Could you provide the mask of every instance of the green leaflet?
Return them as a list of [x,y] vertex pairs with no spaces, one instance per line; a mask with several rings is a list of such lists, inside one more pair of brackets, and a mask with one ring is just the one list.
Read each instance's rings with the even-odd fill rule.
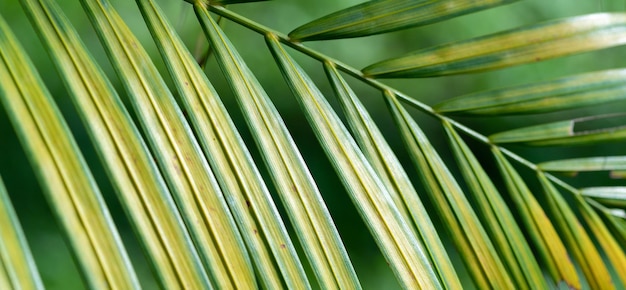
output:
[[[197,3],[193,5],[201,25],[214,51],[219,64],[235,94],[248,124],[266,163],[271,170],[274,182],[281,191],[281,197],[290,211],[300,208],[300,212],[291,212],[296,218],[291,221],[303,221],[301,215],[310,210],[302,208],[298,197],[290,198],[283,193],[293,191],[293,187],[303,192],[315,190],[307,172],[295,168],[305,168],[285,125],[266,93],[229,40],[212,18],[204,5]],[[272,271],[260,275],[266,288],[273,289],[282,287],[283,281],[289,289],[311,288],[299,259],[282,223],[278,218],[278,213],[267,192],[257,192],[254,197],[262,208],[258,218],[267,241],[251,241],[256,251],[271,251],[273,259],[267,254],[258,258],[257,263],[263,265],[262,270]],[[322,272],[330,269],[316,269],[321,284],[326,283],[331,274]],[[310,251],[318,251],[317,238],[309,241],[314,247]],[[305,224],[301,223],[298,230],[306,229]],[[346,255],[338,259],[347,259]],[[298,235],[308,234],[303,231]],[[324,263],[324,259],[317,260]],[[255,239],[260,235],[254,235]]]
[[496,248],[516,285],[518,289],[548,288],[540,268],[517,222],[495,186],[477,158],[449,122],[444,121],[443,125],[462,173],[482,214],[484,222]]
[[358,37],[382,33],[435,23],[466,14],[518,1],[518,0],[410,0],[374,0],[350,7],[312,21],[297,28],[289,34],[290,38],[297,41],[302,41],[332,39]]
[[415,235],[421,237],[430,255],[431,261],[436,268],[442,282],[447,289],[461,289],[461,284],[439,236],[424,206],[407,174],[396,156],[366,109],[333,64],[326,62],[324,66],[327,75],[330,80],[345,113],[354,136],[362,151],[385,186],[396,206],[401,212],[406,211],[404,219],[408,221],[412,219],[419,234]]
[[558,160],[544,162],[537,165],[541,170],[548,171],[574,172],[587,171],[615,171],[626,170],[626,156],[600,156],[598,157],[576,158],[572,159]]
[[43,82],[15,38],[4,20],[0,16],[0,99],[26,152],[44,191],[46,197],[73,251],[88,287],[93,288],[107,288],[136,289],[140,287],[136,276],[107,207],[92,175],[66,123]]
[[[604,143],[610,141],[618,141],[626,138],[626,127],[618,125],[616,126],[609,122],[615,118],[623,118],[622,114],[612,115],[594,116],[531,126],[502,132],[491,135],[489,138],[493,143],[529,143],[530,145],[547,146],[590,144]],[[611,127],[603,128],[603,124],[597,125],[605,121]]]
[[268,0],[183,0],[185,1],[192,4],[197,4],[195,3],[206,5],[214,5],[223,6],[231,4],[248,3],[253,2],[257,2],[270,1]]
[[386,100],[402,134],[406,146],[417,168],[423,183],[426,189],[448,229],[474,281],[479,289],[485,289],[491,287],[497,289],[512,289],[513,283],[488,236],[471,206],[460,187],[422,130],[400,103],[392,92],[385,91]]
[[[231,76],[229,80],[236,91],[240,105],[268,166],[272,177],[302,245],[322,288],[357,288],[361,287],[336,229],[319,191],[283,121],[263,89],[238,55],[235,49],[204,8],[197,4],[196,12],[225,73]],[[307,281],[302,278],[302,282],[294,281],[289,283],[303,283]]]
[[[215,91],[204,74],[170,24],[166,21],[160,8],[152,0],[137,0],[138,5],[169,69],[180,95],[189,117],[196,130],[199,141],[216,174],[217,179],[223,187],[228,200],[238,199],[239,208],[233,203],[232,208],[245,209],[245,194],[241,188],[264,188],[263,182],[238,132]],[[209,234],[214,237],[215,243],[208,269],[218,288],[232,288],[249,289],[258,288],[251,262],[239,231],[228,208],[225,203],[215,199],[208,201],[212,211],[210,215],[213,221]],[[245,234],[253,234],[248,230]]]
[[[622,290],[626,285],[626,254],[623,242],[621,248],[619,243],[616,239],[617,235],[614,236],[609,230],[600,217],[593,209],[594,201],[587,202],[587,200],[580,195],[576,195],[577,204],[582,216],[586,222],[594,236],[604,251],[607,259],[611,262],[614,270],[617,274],[618,279],[613,281],[616,286],[621,285]],[[607,218],[610,224],[614,222],[613,217],[609,214]]]
[[[173,266],[178,273],[176,280],[167,281],[174,287],[201,289],[212,287],[207,271],[212,260],[217,256],[216,242],[211,231],[215,232],[226,219],[221,219],[211,213],[216,206],[225,207],[225,199],[215,177],[178,105],[147,54],[110,4],[104,0],[82,0],[83,5],[108,53],[116,71],[125,85],[134,108],[148,139],[157,161],[179,206],[185,224],[189,231],[191,239],[179,240],[179,255],[172,256]],[[190,247],[191,241],[197,251]]]
[[286,52],[274,35],[267,35],[266,40],[286,80],[304,111],[324,149],[339,174],[353,201],[359,210],[385,257],[403,286],[409,289],[441,289],[442,286],[418,238],[414,234],[393,202],[389,194],[369,163],[357,146],[355,142],[328,103],[312,81],[293,59]]
[[618,240],[618,244],[622,245],[621,249],[626,251],[626,219],[613,215],[611,211],[594,200],[586,198],[581,201],[585,203],[591,207],[592,206],[598,210],[601,213],[603,218],[606,223],[611,229],[614,234],[613,237]]
[[551,213],[556,226],[561,234],[567,247],[579,264],[591,289],[613,289],[611,276],[600,254],[591,239],[566,201],[561,194],[547,178],[544,173],[538,171],[538,178],[544,191],[548,201],[548,208]]
[[17,216],[14,210],[1,177],[0,180],[0,289],[44,289],[42,281],[36,266]]
[[448,113],[474,115],[497,115],[524,114],[548,112],[553,112],[561,110],[604,104],[626,99],[626,69],[619,69],[596,72],[567,77],[553,80],[495,90],[470,94],[441,102],[433,107],[435,111],[442,113]]
[[580,189],[581,194],[585,196],[593,199],[599,202],[604,205],[611,207],[618,207],[626,209],[626,187],[622,186],[616,186],[614,187],[592,187]]
[[524,181],[510,163],[496,147],[492,147],[492,152],[496,159],[499,168],[507,187],[525,226],[527,231],[530,235],[533,242],[555,283],[565,282],[568,286],[576,289],[580,289],[580,281],[575,269],[569,258],[567,251],[555,229],[540,205]]
[[[161,284],[170,286],[177,285],[177,274],[171,264],[176,262],[164,257],[183,255],[177,251],[190,251],[185,241],[189,238],[185,229],[181,225],[180,215],[162,176],[132,120],[112,86],[90,56],[66,18],[51,1],[21,1],[40,31],[42,37],[57,61],[57,66],[64,77],[72,99],[86,126],[96,148],[99,152],[108,174],[116,188],[116,192],[146,250],[149,260],[160,275]],[[153,227],[154,223],[160,225],[160,229]],[[177,243],[179,247],[167,247]]]
[[468,40],[441,45],[416,51],[408,55],[379,62],[363,69],[363,73],[367,76],[381,78],[402,78],[438,76],[491,70],[501,68],[558,57],[616,46],[626,43],[626,13],[598,13],[547,22],[519,28]]

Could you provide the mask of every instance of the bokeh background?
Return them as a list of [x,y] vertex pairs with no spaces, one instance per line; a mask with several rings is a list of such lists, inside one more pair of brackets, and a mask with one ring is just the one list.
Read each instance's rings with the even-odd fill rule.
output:
[[[226,20],[222,22],[223,27],[275,102],[312,171],[347,247],[359,277],[366,289],[393,289],[399,287],[325,156],[272,59],[261,36]],[[458,18],[434,25],[365,38],[306,43],[310,47],[357,68],[361,68],[376,61],[399,55],[419,48],[469,38],[541,21],[590,13],[613,11],[626,12],[626,0],[525,0],[514,4]],[[48,289],[80,289],[84,287],[69,250],[49,208],[3,108],[0,112],[0,174],[5,182],[45,284]],[[385,81],[423,102],[432,105],[449,98],[472,92],[531,82],[595,70],[623,67],[625,63],[625,48],[616,48],[491,72],[450,77]],[[18,0],[0,0],[0,15],[8,22],[35,64],[69,124],[100,186],[145,288],[154,289],[158,287],[85,131],[49,56],[22,10]],[[233,10],[280,32],[285,33],[306,22],[339,9],[363,2],[358,0],[276,0],[267,2],[233,5]],[[582,109],[553,114],[497,118],[457,118],[481,133],[487,134],[514,127],[570,117],[608,112],[624,112],[626,107],[622,104]],[[192,52],[200,56],[207,46],[190,5],[184,1],[157,0]],[[379,92],[352,80],[353,86],[374,117],[412,176],[416,175]],[[74,25],[94,56],[123,96],[124,92],[78,0],[57,0]],[[169,78],[154,44],[134,2],[127,0],[110,0],[140,39],[162,71],[165,78]],[[206,71],[256,157],[258,155],[228,86],[214,60],[209,58]],[[539,150],[512,146],[512,150],[534,162],[579,154],[591,155],[598,149],[604,154],[624,154],[623,150],[614,146],[603,148],[580,148],[568,152],[558,149]],[[437,120],[412,110],[415,117],[449,164],[454,164]],[[337,104],[319,63],[292,50],[293,55],[310,74],[333,104]],[[602,176],[591,175],[569,179],[573,184],[619,182]],[[479,144],[473,144],[479,157],[487,152]],[[490,160],[484,159],[485,167],[494,171]],[[451,255],[462,270],[462,266],[451,248]]]

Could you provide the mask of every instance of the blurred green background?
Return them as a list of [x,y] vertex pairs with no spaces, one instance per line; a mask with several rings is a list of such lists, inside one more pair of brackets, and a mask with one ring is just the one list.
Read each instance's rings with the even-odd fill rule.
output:
[[[319,185],[364,287],[368,289],[390,289],[399,287],[325,156],[266,48],[262,36],[224,20],[223,27],[275,102],[311,169]],[[356,68],[361,68],[373,62],[432,45],[468,38],[551,19],[605,11],[626,11],[626,1],[616,0],[529,0],[429,26],[365,38],[307,43],[305,44]],[[80,289],[84,288],[71,254],[55,221],[4,110],[0,110],[0,174],[4,180],[25,232],[46,287],[50,289]],[[448,98],[476,91],[536,81],[583,72],[624,66],[624,47],[607,50],[485,73],[438,78],[386,81],[419,100],[431,105]],[[44,48],[22,10],[18,0],[0,0],[0,14],[9,24],[34,62],[74,133],[107,201],[145,288],[153,289],[158,287],[97,157],[88,137]],[[273,1],[230,6],[233,10],[285,34],[299,25],[336,10],[362,2],[355,0],[319,0],[315,1],[293,0]],[[613,105],[546,115],[503,118],[461,118],[457,119],[484,134],[534,123],[605,112],[624,112],[626,104]],[[401,159],[405,161],[410,174],[416,175],[379,93],[354,80],[353,85]],[[206,47],[191,7],[183,1],[157,0],[192,51],[199,55]],[[89,22],[83,12],[79,1],[58,1],[95,57],[110,77],[120,94],[124,93]],[[127,0],[111,0],[113,4],[150,53],[160,69],[165,70],[135,3]],[[254,154],[258,155],[230,91],[214,61],[210,59],[206,71],[232,115]],[[415,117],[444,157],[452,165],[445,140],[436,120],[415,111]],[[294,51],[293,55],[310,74],[332,103],[336,103],[320,64]],[[521,147],[510,147],[533,162],[572,155],[559,149],[534,150]],[[602,151],[607,155],[620,153],[616,148],[580,148],[576,154],[593,155],[591,150],[612,150],[616,153]],[[587,180],[607,182],[605,176],[587,176]],[[477,147],[479,157],[484,148]],[[484,165],[489,168],[490,161],[486,160]],[[583,181],[571,179],[572,184]]]

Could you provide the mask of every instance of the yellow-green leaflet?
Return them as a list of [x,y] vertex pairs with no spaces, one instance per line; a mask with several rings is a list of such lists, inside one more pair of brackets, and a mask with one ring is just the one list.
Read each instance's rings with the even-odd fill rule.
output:
[[200,3],[204,5],[221,5],[223,6],[231,4],[248,3],[253,2],[257,2],[270,1],[268,0],[183,0],[191,4]]
[[626,69],[619,69],[584,74],[507,88],[469,94],[441,102],[433,107],[437,112],[470,115],[500,115],[551,112],[562,110],[603,104],[626,99]]
[[23,232],[22,227],[14,210],[1,177],[0,180],[0,289],[44,289],[42,281]]
[[[102,41],[118,74],[125,85],[132,103],[148,139],[157,161],[170,187],[192,239],[183,242],[192,242],[196,250],[181,251],[181,256],[172,257],[180,278],[173,283],[179,283],[178,287],[194,289],[210,288],[213,282],[207,274],[213,259],[219,256],[214,235],[221,228],[229,226],[228,219],[223,216],[213,214],[213,206],[226,207],[224,196],[211,169],[200,148],[198,143],[174,98],[147,54],[111,5],[105,0],[83,0],[83,5]],[[189,247],[181,242],[180,249]]]
[[[357,279],[352,279],[349,266],[345,268],[347,256],[342,254],[340,244],[335,244],[335,248],[327,252],[319,247],[320,237],[312,237],[311,224],[305,222],[304,214],[312,213],[313,207],[305,207],[303,201],[318,199],[315,186],[307,171],[295,168],[306,168],[280,116],[264,90],[232,44],[212,18],[204,5],[196,3],[194,8],[201,25],[213,49],[219,64],[236,96],[247,123],[254,135],[255,141],[263,154],[264,160],[270,169],[274,183],[281,192],[281,197],[289,211],[300,238],[312,238],[306,242],[313,247],[307,250],[316,265],[339,262],[336,273],[348,274],[335,277],[330,268],[314,269],[319,281],[334,288],[337,283],[353,283]],[[260,212],[262,231],[264,232],[266,241],[259,241],[257,247],[261,250],[270,250],[274,261],[268,256],[259,261],[271,275],[262,276],[267,288],[281,287],[282,279],[288,288],[310,288],[310,285],[299,260],[282,224],[278,226],[274,225],[277,214],[268,193],[259,191],[254,198],[268,205]],[[317,208],[317,222],[322,222],[323,208]],[[326,224],[330,225],[330,219],[324,218]],[[333,256],[326,256],[324,254],[334,252]],[[291,194],[297,191],[303,195]],[[329,225],[326,230],[333,229]],[[331,238],[331,234],[324,238]]]
[[[601,143],[609,141],[618,141],[626,138],[626,127],[610,123],[618,117],[618,122],[622,122],[623,114],[616,115],[603,115],[549,123],[531,126],[502,132],[491,135],[489,138],[493,143],[529,143],[530,145],[545,146],[572,145]],[[603,129],[602,125],[607,126],[603,122],[611,126]]]
[[[157,271],[162,284],[171,288],[179,283],[174,265],[175,259],[168,258],[186,255],[178,252],[193,250],[186,241],[189,237],[187,232],[182,226],[179,213],[164,180],[157,167],[141,136],[114,89],[100,69],[89,55],[67,19],[52,1],[23,1],[26,12],[32,15],[50,52],[55,56],[59,70],[65,77],[70,96],[86,126],[113,183],[116,188],[116,192],[147,253],[148,260]],[[182,243],[175,247],[167,246]]]
[[40,77],[31,62],[26,56],[4,20],[0,16],[0,100],[9,117],[43,189],[46,197],[72,249],[88,287],[97,289],[104,288],[138,289],[140,286],[118,233],[95,181],[66,123]]
[[564,282],[570,287],[576,289],[580,289],[580,281],[573,264],[570,260],[567,251],[555,229],[540,205],[520,175],[504,156],[498,148],[492,146],[492,152],[496,159],[498,166],[503,177],[512,199],[533,242],[541,257],[543,263],[556,283]]
[[551,213],[556,226],[563,239],[564,243],[577,261],[591,289],[613,289],[611,276],[600,254],[589,236],[566,201],[561,194],[547,178],[544,173],[538,171],[538,178],[542,186],[548,202],[547,208]]
[[[330,289],[339,288],[361,288],[358,280],[336,229],[319,191],[293,140],[269,98],[250,72],[243,69],[246,65],[238,57],[232,57],[231,62],[239,62],[240,70],[236,71],[225,70],[225,72],[241,74],[248,85],[241,83],[244,88],[256,87],[247,91],[239,91],[239,101],[245,111],[245,115],[270,169],[270,173],[300,241],[322,288]],[[198,7],[197,12],[202,25],[209,35],[216,54],[226,63],[228,58],[224,55],[230,50],[231,56],[235,54],[235,49],[226,39],[221,30],[202,8]],[[254,176],[261,182],[263,182],[257,171]],[[233,88],[238,85],[233,83]]]
[[581,194],[585,196],[593,199],[604,205],[611,207],[617,207],[621,208],[626,209],[626,186],[615,186],[613,187],[591,187],[580,189]]
[[301,41],[331,39],[357,37],[387,32],[434,23],[462,15],[514,2],[520,0],[374,0],[350,7],[325,16],[298,27],[289,34],[290,39]]
[[380,78],[404,78],[438,76],[483,71],[506,67],[558,57],[616,46],[626,43],[626,13],[598,13],[547,22],[502,32],[468,40],[450,43],[416,51],[405,56],[386,60],[369,66],[363,69],[363,73],[368,76]]
[[365,107],[333,64],[328,62],[324,64],[325,71],[340,101],[353,134],[363,153],[379,176],[399,210],[404,214],[407,221],[413,220],[414,226],[418,233],[416,236],[421,237],[430,256],[431,263],[435,266],[442,282],[447,289],[461,289],[460,281],[435,228],[417,192],[403,167]]
[[[234,205],[230,207],[248,210],[245,204],[245,193],[242,188],[263,187],[263,182],[236,129],[224,108],[217,94],[200,68],[154,1],[148,0],[136,0],[138,5],[155,40],[175,82],[188,116],[196,130],[196,135],[221,184],[227,198]],[[223,289],[231,288],[248,289],[258,288],[250,259],[240,233],[227,206],[218,200],[208,201],[211,206],[210,216],[215,221],[210,233],[215,239],[215,248],[208,269],[218,288]],[[261,183],[257,185],[246,185],[246,179],[253,183]],[[237,200],[239,205],[234,204],[233,200]],[[253,234],[247,230],[245,234]]]
[[[619,235],[613,235],[597,213],[592,207],[593,201],[588,203],[587,200],[578,194],[576,197],[576,203],[584,219],[595,238],[606,254],[606,257],[612,265],[618,279],[614,279],[613,282],[618,290],[621,286],[622,289],[626,288],[626,254],[623,241],[623,239],[620,247],[620,242],[616,239]],[[614,222],[613,218],[619,219],[609,214],[607,217],[610,226],[612,222]],[[623,220],[622,218],[622,225],[624,225]]]
[[591,171],[603,171],[626,170],[626,156],[601,156],[597,157],[575,158],[572,159],[556,160],[544,162],[537,165],[541,170],[548,171],[564,171],[568,172]]
[[513,289],[513,283],[494,247],[487,235],[479,220],[456,180],[426,136],[415,121],[400,103],[392,92],[386,91],[385,95],[387,103],[402,134],[403,139],[413,161],[418,170],[424,186],[449,230],[458,250],[478,288]]
[[614,234],[613,237],[617,240],[617,244],[622,245],[622,250],[626,250],[623,245],[626,245],[626,218],[613,215],[611,211],[605,207],[601,205],[595,201],[587,198],[585,198],[579,201],[586,203],[591,206],[586,210],[593,210],[594,207],[598,212],[602,214],[603,219]]
[[470,189],[482,215],[482,220],[486,225],[487,230],[494,242],[494,246],[498,251],[511,277],[515,282],[518,289],[548,288],[540,268],[517,222],[489,176],[471,150],[448,121],[444,121],[444,128],[448,136],[454,153],[467,184]]
[[303,110],[310,121],[314,131],[336,170],[341,175],[344,185],[369,227],[371,232],[390,265],[403,286],[410,289],[441,289],[442,286],[418,238],[414,234],[393,202],[389,194],[369,163],[359,149],[355,142],[319,90],[298,64],[291,58],[280,44],[275,35],[267,35],[266,40],[284,76]]

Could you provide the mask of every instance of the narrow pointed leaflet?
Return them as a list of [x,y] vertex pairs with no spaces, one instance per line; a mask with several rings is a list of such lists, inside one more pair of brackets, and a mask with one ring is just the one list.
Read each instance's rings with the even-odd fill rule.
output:
[[[53,54],[60,72],[64,75],[70,96],[86,126],[112,181],[122,205],[147,253],[148,260],[158,272],[161,284],[167,287],[173,287],[179,284],[173,257],[180,256],[176,251],[194,251],[186,241],[189,237],[187,231],[183,228],[179,213],[162,176],[130,116],[113,87],[81,42],[75,30],[70,26],[69,21],[52,2],[26,0],[22,3],[38,28],[45,43]],[[178,247],[167,247],[177,243]]]
[[415,121],[401,104],[393,92],[385,91],[384,96],[402,135],[406,147],[419,173],[425,188],[442,219],[446,225],[455,244],[475,283],[478,288],[512,289],[513,284],[511,279],[486,232],[457,182],[427,137]]
[[547,178],[544,173],[538,172],[538,178],[548,200],[548,204],[547,208],[551,211],[555,225],[561,234],[564,242],[578,263],[583,272],[588,283],[592,289],[609,289],[614,287],[610,274],[598,250],[589,236],[561,194]]
[[494,242],[494,246],[498,251],[511,277],[515,281],[517,289],[548,288],[539,265],[536,260],[516,220],[486,171],[471,150],[448,121],[444,121],[444,129],[450,140],[451,146],[463,175],[483,217],[482,221],[486,224],[486,228]]
[[425,247],[429,253],[431,262],[435,267],[442,282],[448,290],[461,288],[460,282],[437,231],[406,172],[367,110],[333,64],[326,62],[324,66],[327,75],[330,80],[345,113],[354,136],[365,156],[379,176],[400,212],[407,211],[405,218],[408,221],[413,220],[414,226],[418,233],[416,236],[421,237]]
[[14,210],[1,177],[0,178],[0,289],[34,289],[32,290],[44,289],[42,281],[23,232],[22,227]]
[[322,17],[301,26],[292,31],[288,36],[293,40],[302,41],[358,37],[382,33],[435,23],[462,15],[514,2],[518,0],[410,0],[374,0],[353,6]]
[[626,43],[626,13],[597,13],[551,21],[497,33],[468,40],[445,44],[416,51],[408,55],[379,62],[362,69],[365,75],[378,78],[406,78],[439,76],[491,70],[601,49],[622,45]]
[[345,186],[382,251],[386,257],[401,284],[408,288],[429,289],[441,289],[442,286],[426,254],[423,246],[408,225],[410,221],[405,221],[378,177],[357,146],[355,142],[321,93],[306,74],[287,53],[278,41],[275,35],[270,34],[266,36],[266,41],[279,65],[281,71],[309,120],[326,153],[335,167],[336,172],[340,173]]
[[39,75],[3,19],[0,16],[0,102],[4,107],[44,191],[45,196],[69,243],[88,287],[95,288],[111,288],[138,289],[140,286],[125,249],[97,185],[66,123]]
[[435,111],[446,114],[483,115],[503,115],[553,112],[561,110],[578,108],[595,105],[601,105],[626,99],[626,69],[594,72],[530,84],[470,94],[444,101],[434,106]]
[[552,223],[522,178],[497,147],[492,147],[492,151],[510,194],[525,227],[542,259],[543,263],[554,280],[555,284],[563,282],[567,285],[576,289],[580,289],[581,284],[575,268],[570,259],[568,253]]

